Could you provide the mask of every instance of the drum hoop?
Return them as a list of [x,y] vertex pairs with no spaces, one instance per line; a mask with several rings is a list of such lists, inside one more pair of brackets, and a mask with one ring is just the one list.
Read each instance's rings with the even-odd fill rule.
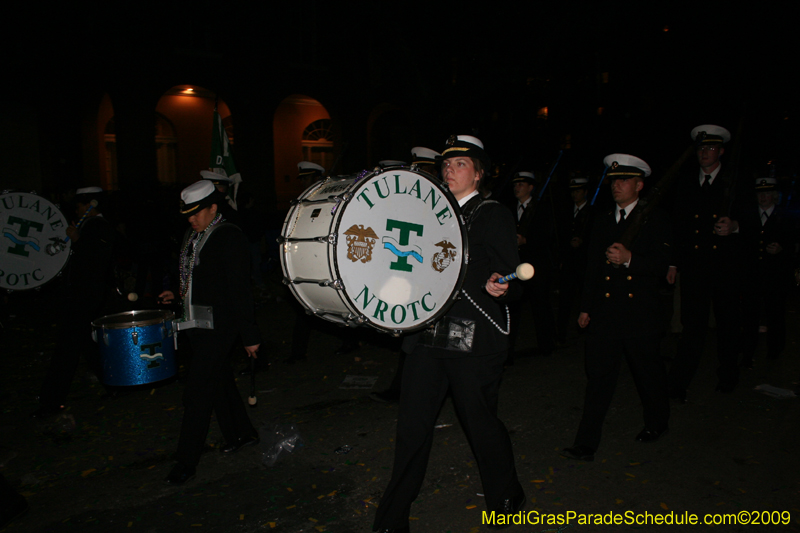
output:
[[[101,327],[107,329],[127,329],[131,327],[141,327],[153,325],[165,322],[171,322],[175,316],[174,312],[169,310],[135,310],[104,316],[91,322],[93,327]],[[148,314],[148,316],[153,313],[160,313],[159,317],[137,319],[136,315]],[[113,320],[119,318],[131,316],[133,319],[126,322],[117,322]],[[105,320],[110,320],[110,323],[106,323]]]
[[[3,291],[8,294],[16,292],[32,290],[40,290],[52,282],[61,278],[65,271],[74,253],[70,245],[70,250],[68,251],[66,260],[59,270],[53,276],[43,283],[34,287],[20,288],[12,288],[0,287],[0,291]],[[63,213],[59,204],[52,202],[46,198],[38,195],[35,191],[25,192],[27,191],[7,190],[0,191],[0,197],[9,194],[28,194],[42,199],[53,205],[58,212],[68,222],[70,221]]]
[[[457,210],[457,220],[461,232],[463,248],[461,259],[461,266],[459,276],[455,285],[439,312],[427,320],[412,327],[400,329],[381,326],[372,322],[359,311],[357,306],[350,297],[346,290],[341,290],[345,303],[357,317],[363,317],[363,323],[380,331],[394,334],[409,333],[423,329],[434,323],[447,313],[455,302],[463,284],[468,266],[468,252],[469,248],[467,228],[458,202],[449,190],[434,176],[418,169],[413,171],[407,166],[394,166],[381,169],[377,168],[354,182],[352,187],[346,191],[353,195],[373,177],[394,170],[401,170],[431,178],[431,182],[448,200]],[[331,263],[335,266],[331,276],[339,273],[338,256],[336,248],[342,244],[338,242],[335,246],[330,247]],[[348,204],[339,207],[335,216],[335,223],[334,234],[339,235],[340,225]]]

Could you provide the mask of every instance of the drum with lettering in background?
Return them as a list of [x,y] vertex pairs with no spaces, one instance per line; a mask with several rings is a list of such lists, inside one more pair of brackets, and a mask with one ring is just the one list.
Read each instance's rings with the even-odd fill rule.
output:
[[132,386],[156,382],[173,377],[177,371],[175,352],[173,322],[175,313],[165,310],[140,310],[104,316],[92,322],[92,335],[99,347],[103,371],[102,380],[104,384],[114,386]]
[[0,197],[0,288],[9,291],[29,290],[39,288],[59,275],[64,268],[70,256],[71,246],[66,234],[69,223],[59,209],[49,201],[32,193],[3,191]]
[[289,211],[282,230],[281,260],[285,281],[295,296],[307,310],[327,320],[353,326],[363,324],[394,334],[422,329],[442,316],[456,299],[466,271],[467,234],[456,200],[437,179],[413,167],[380,168],[353,176],[330,178],[315,184],[302,194]]

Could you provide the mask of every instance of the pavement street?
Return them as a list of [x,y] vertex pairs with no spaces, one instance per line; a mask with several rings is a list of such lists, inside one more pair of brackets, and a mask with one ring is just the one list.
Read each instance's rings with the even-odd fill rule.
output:
[[[47,312],[48,291],[10,294],[8,309],[13,316],[4,322],[0,363],[0,471],[29,501],[30,510],[4,530],[11,532],[175,532],[324,532],[357,533],[370,531],[375,509],[391,474],[397,405],[371,401],[368,392],[383,390],[390,383],[397,363],[396,344],[388,335],[360,329],[361,349],[335,357],[341,333],[324,323],[309,331],[310,351],[307,362],[286,365],[295,312],[277,288],[259,302],[258,317],[265,339],[261,354],[273,364],[256,375],[258,403],[249,413],[262,432],[262,443],[225,458],[219,451],[223,439],[214,421],[196,478],[179,488],[162,482],[172,465],[181,416],[182,377],[189,369],[185,353],[180,354],[181,371],[175,380],[132,388],[116,398],[102,399],[104,391],[83,362],[63,415],[41,422],[29,418],[53,349],[56,318]],[[800,403],[797,398],[777,399],[753,390],[761,383],[792,390],[800,377],[798,300],[795,294],[788,307],[788,349],[779,360],[765,360],[763,340],[754,370],[743,371],[740,386],[731,394],[716,393],[713,333],[686,405],[673,405],[669,434],[648,446],[633,440],[642,427],[641,406],[628,370],[624,365],[595,462],[576,462],[559,457],[559,449],[571,445],[581,414],[584,384],[582,340],[575,334],[568,346],[547,357],[521,357],[507,371],[500,395],[500,415],[511,434],[520,478],[527,495],[528,524],[511,526],[511,532],[653,530],[655,517],[684,521],[689,513],[712,520],[747,519],[753,523],[718,525],[712,531],[800,531]],[[412,510],[412,533],[475,533],[486,530],[480,475],[449,399],[440,414],[426,480]],[[268,467],[264,465],[269,427],[295,427],[303,443]],[[371,389],[346,389],[341,387],[347,377],[378,378]],[[595,520],[634,520],[614,527],[578,523],[588,515]],[[532,326],[521,332],[519,347],[528,350],[536,345]],[[665,358],[674,355],[676,336],[668,335],[661,346]],[[711,525],[672,525],[668,531],[707,531]],[[239,377],[238,384],[244,400],[250,393],[250,377]],[[243,351],[235,360],[237,370],[245,366]],[[552,523],[565,518],[569,512],[569,524]]]

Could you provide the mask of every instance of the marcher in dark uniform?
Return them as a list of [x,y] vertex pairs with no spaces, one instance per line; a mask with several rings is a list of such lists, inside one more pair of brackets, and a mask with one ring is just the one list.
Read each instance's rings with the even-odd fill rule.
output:
[[419,169],[437,177],[439,176],[439,166],[441,162],[441,154],[428,148],[422,147],[414,147],[411,151],[412,156],[411,161],[412,165],[416,165]]
[[[255,318],[249,271],[250,263],[247,239],[238,227],[225,222],[218,210],[219,203],[224,201],[210,182],[200,181],[183,190],[181,213],[186,216],[191,226],[184,241],[181,254],[181,285],[180,294],[184,310],[184,321],[198,318],[196,307],[212,308],[214,329],[188,329],[187,333],[192,349],[191,366],[183,397],[184,413],[176,457],[177,463],[166,478],[168,484],[182,484],[194,476],[209,428],[213,410],[227,444],[222,453],[232,453],[242,447],[259,442],[258,433],[251,423],[235,382],[228,355],[232,346],[240,335],[248,357],[255,357],[261,342]],[[174,292],[166,291],[159,296],[168,304],[175,298]]]
[[[87,187],[75,191],[76,221],[87,215],[79,229],[73,224],[65,231],[72,242],[72,255],[65,271],[59,294],[60,319],[58,327],[57,344],[40,395],[40,406],[31,416],[35,418],[47,417],[62,411],[82,355],[86,358],[93,372],[101,379],[102,369],[97,346],[91,340],[92,322],[111,311],[110,306],[114,288],[113,277],[113,264],[115,237],[115,230],[102,215],[104,193],[100,187]],[[91,204],[93,200],[98,203],[94,208]]]
[[[676,250],[676,258],[669,275],[670,281],[674,281],[676,272],[680,273],[682,335],[678,345],[677,355],[669,373],[671,397],[685,403],[688,388],[696,372],[704,349],[711,306],[713,302],[717,333],[717,350],[719,362],[717,391],[731,392],[738,383],[738,368],[737,363],[740,338],[741,291],[746,248],[742,245],[738,219],[742,214],[741,199],[732,194],[735,190],[733,169],[728,165],[722,165],[720,158],[725,152],[724,144],[730,140],[730,133],[724,127],[705,125],[693,128],[691,136],[695,143],[700,170],[692,173],[678,183],[678,195],[673,213]],[[751,195],[738,194],[742,198],[750,201]]]
[[238,206],[236,198],[235,184],[234,179],[210,170],[204,170],[200,172],[202,179],[212,183],[223,199],[219,204],[218,209],[227,222],[235,224],[241,228],[242,224],[241,217],[238,211]]
[[603,422],[613,397],[623,356],[627,361],[643,406],[644,428],[635,438],[641,442],[654,442],[668,430],[669,410],[666,370],[659,352],[660,338],[659,286],[667,275],[670,262],[670,230],[667,214],[657,209],[652,209],[629,250],[619,241],[636,217],[640,216],[639,194],[652,170],[642,159],[626,154],[611,154],[603,160],[609,168],[606,178],[610,183],[616,207],[607,213],[596,216],[591,233],[584,293],[582,297],[579,325],[588,329],[585,358],[587,383],[583,414],[573,446],[561,452],[567,458],[592,461],[600,442]]
[[743,339],[742,348],[743,356],[742,367],[752,368],[757,345],[762,309],[766,327],[767,358],[778,358],[786,346],[786,295],[790,292],[793,283],[792,266],[792,258],[795,241],[790,223],[782,209],[777,206],[779,196],[776,179],[772,177],[764,177],[756,180],[755,186],[758,206],[752,210],[758,221],[754,221],[749,225],[759,233],[753,241],[757,254],[754,258],[755,267],[745,282]]
[[554,245],[555,235],[552,212],[549,206],[538,203],[534,194],[537,190],[537,182],[532,172],[518,172],[512,180],[516,200],[512,208],[517,220],[517,239],[521,261],[532,264],[535,270],[535,276],[529,280],[522,282],[524,289],[522,301],[512,305],[512,332],[510,337],[509,364],[513,362],[517,334],[523,327],[520,320],[521,307],[524,301],[530,303],[537,340],[535,355],[550,355],[555,349],[555,320],[550,299],[555,267],[552,250]]
[[471,343],[459,343],[451,349],[431,347],[430,331],[411,335],[404,340],[404,350],[409,354],[405,364],[399,412],[395,455],[392,477],[379,505],[373,529],[385,533],[409,532],[409,512],[423,482],[433,439],[435,421],[448,389],[476,458],[482,481],[488,510],[504,515],[518,511],[526,500],[517,477],[510,438],[504,424],[497,417],[498,393],[506,354],[508,319],[499,302],[515,298],[522,288],[517,283],[499,284],[495,282],[500,276],[514,271],[518,262],[513,220],[504,206],[495,202],[483,200],[478,193],[478,185],[489,165],[481,141],[468,135],[450,138],[443,154],[443,178],[460,205],[468,226],[469,246],[469,266],[462,288],[462,297],[437,324],[437,331],[446,336],[450,328],[474,320],[474,335]]
[[558,343],[564,345],[567,341],[567,336],[574,326],[572,307],[576,299],[580,297],[583,287],[587,263],[588,237],[592,208],[587,200],[588,178],[575,177],[570,180],[569,186],[572,203],[562,216],[559,249],[560,268],[557,325]]
[[[401,348],[398,359],[398,365],[392,381],[390,385],[386,390],[377,392],[370,393],[370,398],[376,401],[386,403],[393,403],[399,401],[402,385],[402,378],[404,366],[406,358],[406,354]],[[423,147],[414,147],[411,152],[412,158],[411,157],[412,165],[416,165],[419,169],[437,177],[439,176],[438,167],[441,161],[441,154],[433,150]]]

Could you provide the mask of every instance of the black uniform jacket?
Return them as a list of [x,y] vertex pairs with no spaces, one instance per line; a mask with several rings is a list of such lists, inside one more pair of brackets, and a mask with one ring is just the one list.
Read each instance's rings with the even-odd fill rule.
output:
[[80,230],[80,238],[72,243],[73,253],[67,265],[64,277],[64,293],[67,298],[77,299],[83,301],[85,306],[96,310],[112,296],[113,288],[113,263],[116,232],[109,222],[103,217],[98,215],[86,219]]
[[[699,183],[699,176],[697,170],[685,175],[679,183],[673,214],[676,255],[674,264],[681,270],[686,269],[705,271],[714,269],[719,270],[747,260],[747,243],[742,241],[748,237],[745,231],[748,210],[744,198],[752,198],[752,190],[734,190],[733,206],[724,206],[726,183],[732,179],[728,174],[732,168],[724,165],[709,188],[704,191]],[[714,227],[718,219],[727,215],[740,223],[740,233],[726,236],[715,235]]]
[[[518,299],[523,291],[519,281],[511,281],[506,295],[500,298],[494,298],[485,291],[486,282],[494,271],[504,275],[514,272],[519,262],[514,219],[506,207],[494,201],[484,200],[479,195],[469,200],[461,210],[467,215],[473,214],[468,222],[468,265],[462,289],[505,331],[508,327],[504,303]],[[427,353],[434,357],[449,358],[488,355],[507,350],[508,337],[504,335],[462,294],[445,316],[477,321],[472,351],[468,352],[431,348]],[[404,339],[403,350],[410,354],[420,340],[421,333],[414,333]]]
[[261,340],[256,321],[250,282],[250,259],[248,243],[244,233],[233,224],[223,224],[211,233],[201,250],[192,275],[192,305],[213,306],[214,330],[226,334],[241,334],[244,346],[260,344]]
[[[532,264],[536,270],[551,269],[555,266],[553,251],[555,247],[555,228],[553,222],[553,213],[550,205],[543,201],[537,202],[534,197],[516,225],[516,233],[525,237],[526,243],[519,247],[520,261]],[[510,208],[516,218],[518,201],[514,201]]]
[[[574,215],[574,203],[570,203],[568,208],[564,209],[563,213],[559,221],[559,247],[560,259],[562,264],[566,263],[575,264],[582,267],[585,266],[587,254],[589,237],[593,218],[593,211],[594,207],[587,201],[583,207],[578,212],[577,216]],[[577,247],[573,247],[571,243],[574,237],[581,239],[581,244]]]
[[[783,209],[776,206],[764,225],[761,224],[760,216],[761,210],[756,206],[752,206],[750,212],[752,216],[743,223],[745,234],[744,238],[751,243],[752,250],[751,259],[755,267],[753,275],[757,276],[761,283],[775,287],[784,286],[787,290],[792,278],[791,274],[794,251],[797,239],[795,228]],[[778,243],[782,249],[778,254],[767,253],[767,246],[772,243]]]
[[631,247],[632,256],[628,268],[624,266],[614,267],[606,258],[605,252],[608,247],[619,240],[639,209],[639,204],[621,224],[616,223],[614,209],[595,217],[590,240],[584,292],[581,303],[581,312],[588,312],[590,319],[590,332],[618,338],[629,338],[655,334],[660,330],[659,309],[659,285],[665,279],[671,260],[671,235],[669,221],[664,211],[655,209],[651,212]]

